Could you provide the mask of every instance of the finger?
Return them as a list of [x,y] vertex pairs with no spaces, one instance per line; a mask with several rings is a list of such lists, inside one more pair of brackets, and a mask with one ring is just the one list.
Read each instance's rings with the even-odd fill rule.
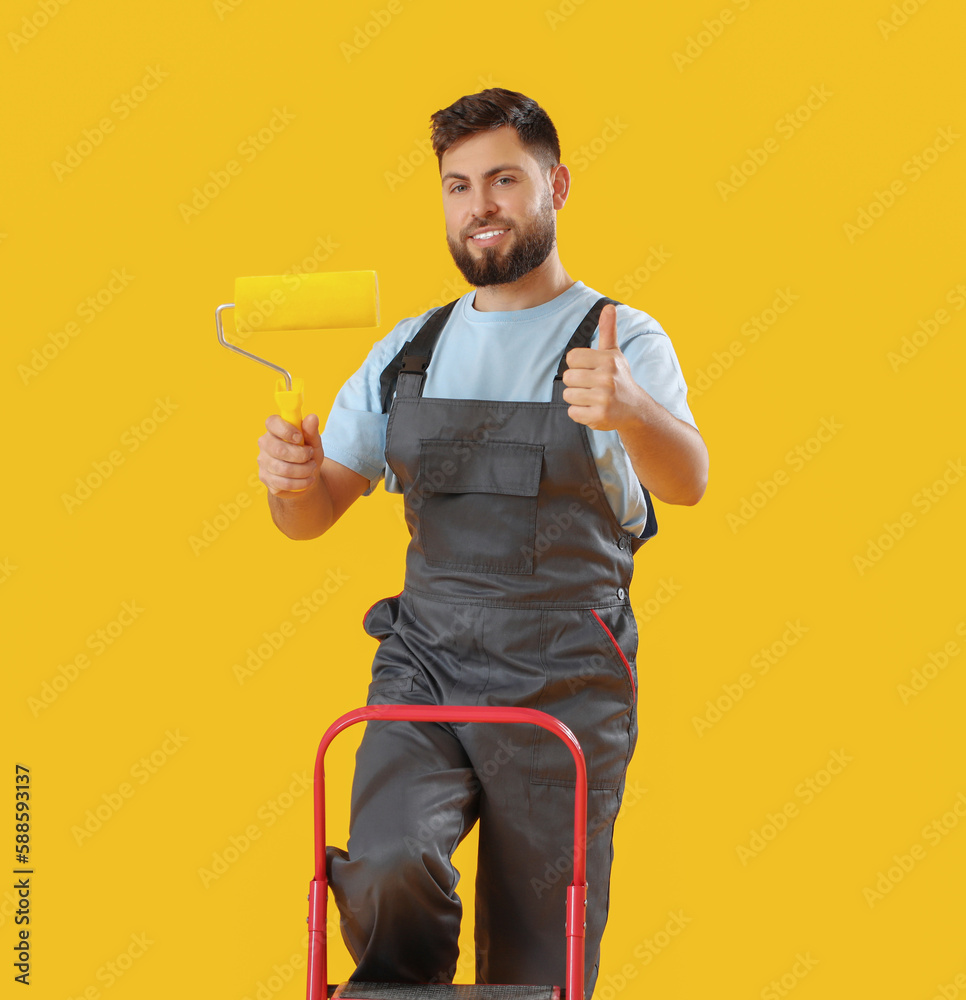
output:
[[298,480],[275,477],[270,477],[266,483],[266,488],[274,495],[304,492],[307,488],[305,480]]
[[568,416],[577,423],[588,425],[594,419],[595,409],[589,406],[585,406],[571,405],[568,410]]
[[598,374],[594,369],[580,368],[571,368],[565,369],[562,378],[565,386],[572,387],[580,387],[584,388],[591,387],[597,384]]
[[268,432],[258,440],[260,452],[272,458],[287,462],[300,464],[310,460],[314,457],[314,448],[310,445],[297,445],[283,440]]
[[597,390],[593,388],[583,388],[569,387],[562,392],[562,397],[565,402],[582,407],[602,405],[605,400],[602,394]]
[[598,367],[601,359],[597,350],[592,348],[573,348],[567,353],[566,360],[569,368],[582,369]]
[[277,414],[273,414],[266,419],[265,425],[269,432],[284,441],[293,442],[297,444],[302,444],[302,432]]
[[310,479],[314,475],[316,467],[314,462],[298,464],[282,462],[267,456],[259,456],[258,463],[265,479],[282,489],[291,488],[280,484],[283,482],[299,482],[303,487],[305,479]]
[[599,325],[598,350],[608,350],[617,348],[616,323],[616,308],[612,303],[608,303],[601,311],[599,319]]
[[309,414],[302,420],[302,429],[305,443],[313,448],[322,449],[320,425],[318,414]]

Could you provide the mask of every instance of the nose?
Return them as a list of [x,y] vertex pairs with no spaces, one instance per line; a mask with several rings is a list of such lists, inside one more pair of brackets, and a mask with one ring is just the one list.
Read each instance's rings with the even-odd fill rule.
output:
[[[472,215],[478,220],[485,220],[497,210],[498,206],[489,185],[482,185],[475,188],[472,194],[468,208]],[[479,224],[472,224],[471,229],[479,228]]]

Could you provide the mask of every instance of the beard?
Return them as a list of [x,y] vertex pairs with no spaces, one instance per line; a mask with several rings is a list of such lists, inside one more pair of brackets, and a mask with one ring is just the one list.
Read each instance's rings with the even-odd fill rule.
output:
[[[509,284],[524,276],[544,262],[556,245],[555,218],[550,191],[545,196],[535,215],[531,217],[521,226],[509,227],[509,234],[501,245],[474,251],[468,244],[468,240],[455,240],[447,235],[447,243],[454,261],[467,283],[476,287]],[[489,225],[504,228],[500,223],[490,221]]]

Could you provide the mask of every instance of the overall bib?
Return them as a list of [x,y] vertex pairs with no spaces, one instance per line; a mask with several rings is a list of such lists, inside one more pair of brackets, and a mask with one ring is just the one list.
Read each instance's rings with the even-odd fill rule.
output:
[[[613,828],[637,734],[636,624],[628,599],[635,550],[657,530],[651,508],[642,538],[623,529],[605,495],[585,427],[570,419],[562,394],[567,351],[590,344],[603,305],[615,301],[602,296],[586,314],[561,355],[550,402],[513,402],[422,397],[423,385],[435,342],[456,302],[438,309],[383,374],[384,402],[396,387],[387,428],[386,461],[402,486],[410,539],[403,592],[372,605],[363,626],[378,642],[367,703],[511,705],[541,709],[567,724],[583,746],[589,777],[587,875],[586,997],[592,996],[608,907]],[[327,848],[328,875],[341,915],[342,934],[357,967],[352,980],[450,983],[456,972],[461,905],[451,854],[476,821],[480,821],[475,923],[477,983],[562,984],[565,966],[565,896],[572,874],[574,764],[566,747],[550,733],[529,725],[368,722],[356,759],[347,850]]]

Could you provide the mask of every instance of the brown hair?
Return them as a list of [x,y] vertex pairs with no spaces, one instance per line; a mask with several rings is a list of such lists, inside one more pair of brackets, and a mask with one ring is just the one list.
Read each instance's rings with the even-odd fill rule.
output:
[[431,114],[433,148],[438,158],[440,174],[442,154],[460,140],[470,135],[508,125],[516,129],[520,142],[531,156],[540,164],[541,170],[547,170],[560,163],[560,147],[556,129],[546,112],[533,100],[520,93],[500,88],[490,88],[476,94],[464,96],[448,107]]

